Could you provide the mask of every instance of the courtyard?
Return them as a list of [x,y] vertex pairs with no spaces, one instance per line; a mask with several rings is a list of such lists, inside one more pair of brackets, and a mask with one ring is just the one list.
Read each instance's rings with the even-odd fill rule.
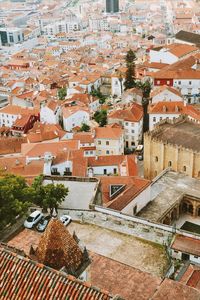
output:
[[[131,266],[158,276],[162,276],[166,270],[168,266],[167,256],[163,247],[157,244],[153,243],[131,236],[102,228],[95,225],[82,224],[75,222],[73,222],[67,227],[71,234],[75,231],[83,246],[85,246],[90,251],[96,253],[123,263],[127,265]],[[41,234],[34,230],[24,229],[7,243],[9,245],[24,250],[27,255],[31,245],[35,248],[37,247]]]

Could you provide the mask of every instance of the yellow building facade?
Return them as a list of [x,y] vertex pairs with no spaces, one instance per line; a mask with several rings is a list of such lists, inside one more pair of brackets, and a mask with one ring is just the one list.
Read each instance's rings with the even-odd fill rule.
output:
[[200,137],[200,125],[187,119],[179,118],[180,119],[174,122],[172,121],[167,121],[160,125],[154,130],[145,134],[144,137],[144,178],[153,180],[156,176],[166,168],[170,168],[174,171],[178,172],[183,173],[191,177],[200,178],[200,140],[198,136]]

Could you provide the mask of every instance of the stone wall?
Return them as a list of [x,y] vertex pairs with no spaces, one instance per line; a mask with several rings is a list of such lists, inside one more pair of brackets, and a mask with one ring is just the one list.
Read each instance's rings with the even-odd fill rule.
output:
[[151,137],[148,133],[144,135],[144,177],[150,180],[157,176],[160,172],[166,168],[171,167],[172,170],[178,172],[183,172],[187,175],[191,177],[198,178],[200,177],[200,153],[196,152],[192,150],[167,143],[163,143],[163,142],[157,139]]

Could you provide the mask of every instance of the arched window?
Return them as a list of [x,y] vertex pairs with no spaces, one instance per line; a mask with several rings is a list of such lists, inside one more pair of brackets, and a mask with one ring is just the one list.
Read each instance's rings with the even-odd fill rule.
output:
[[168,167],[171,167],[172,165],[172,161],[169,161],[168,163]]
[[158,156],[155,156],[155,161],[158,162]]
[[186,172],[186,166],[183,166],[183,171]]

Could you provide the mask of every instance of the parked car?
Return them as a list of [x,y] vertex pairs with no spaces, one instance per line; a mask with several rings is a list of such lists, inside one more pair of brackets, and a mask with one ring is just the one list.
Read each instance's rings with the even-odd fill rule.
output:
[[69,224],[72,220],[70,216],[68,215],[62,215],[60,218],[60,220],[65,226]]
[[33,228],[33,226],[37,224],[42,218],[43,217],[43,213],[37,210],[33,212],[32,212],[29,217],[25,220],[24,224],[24,228],[25,227],[30,229],[31,228]]
[[42,218],[37,225],[36,228],[39,232],[43,232],[46,228],[51,218],[51,217],[49,214],[48,216],[42,217]]

